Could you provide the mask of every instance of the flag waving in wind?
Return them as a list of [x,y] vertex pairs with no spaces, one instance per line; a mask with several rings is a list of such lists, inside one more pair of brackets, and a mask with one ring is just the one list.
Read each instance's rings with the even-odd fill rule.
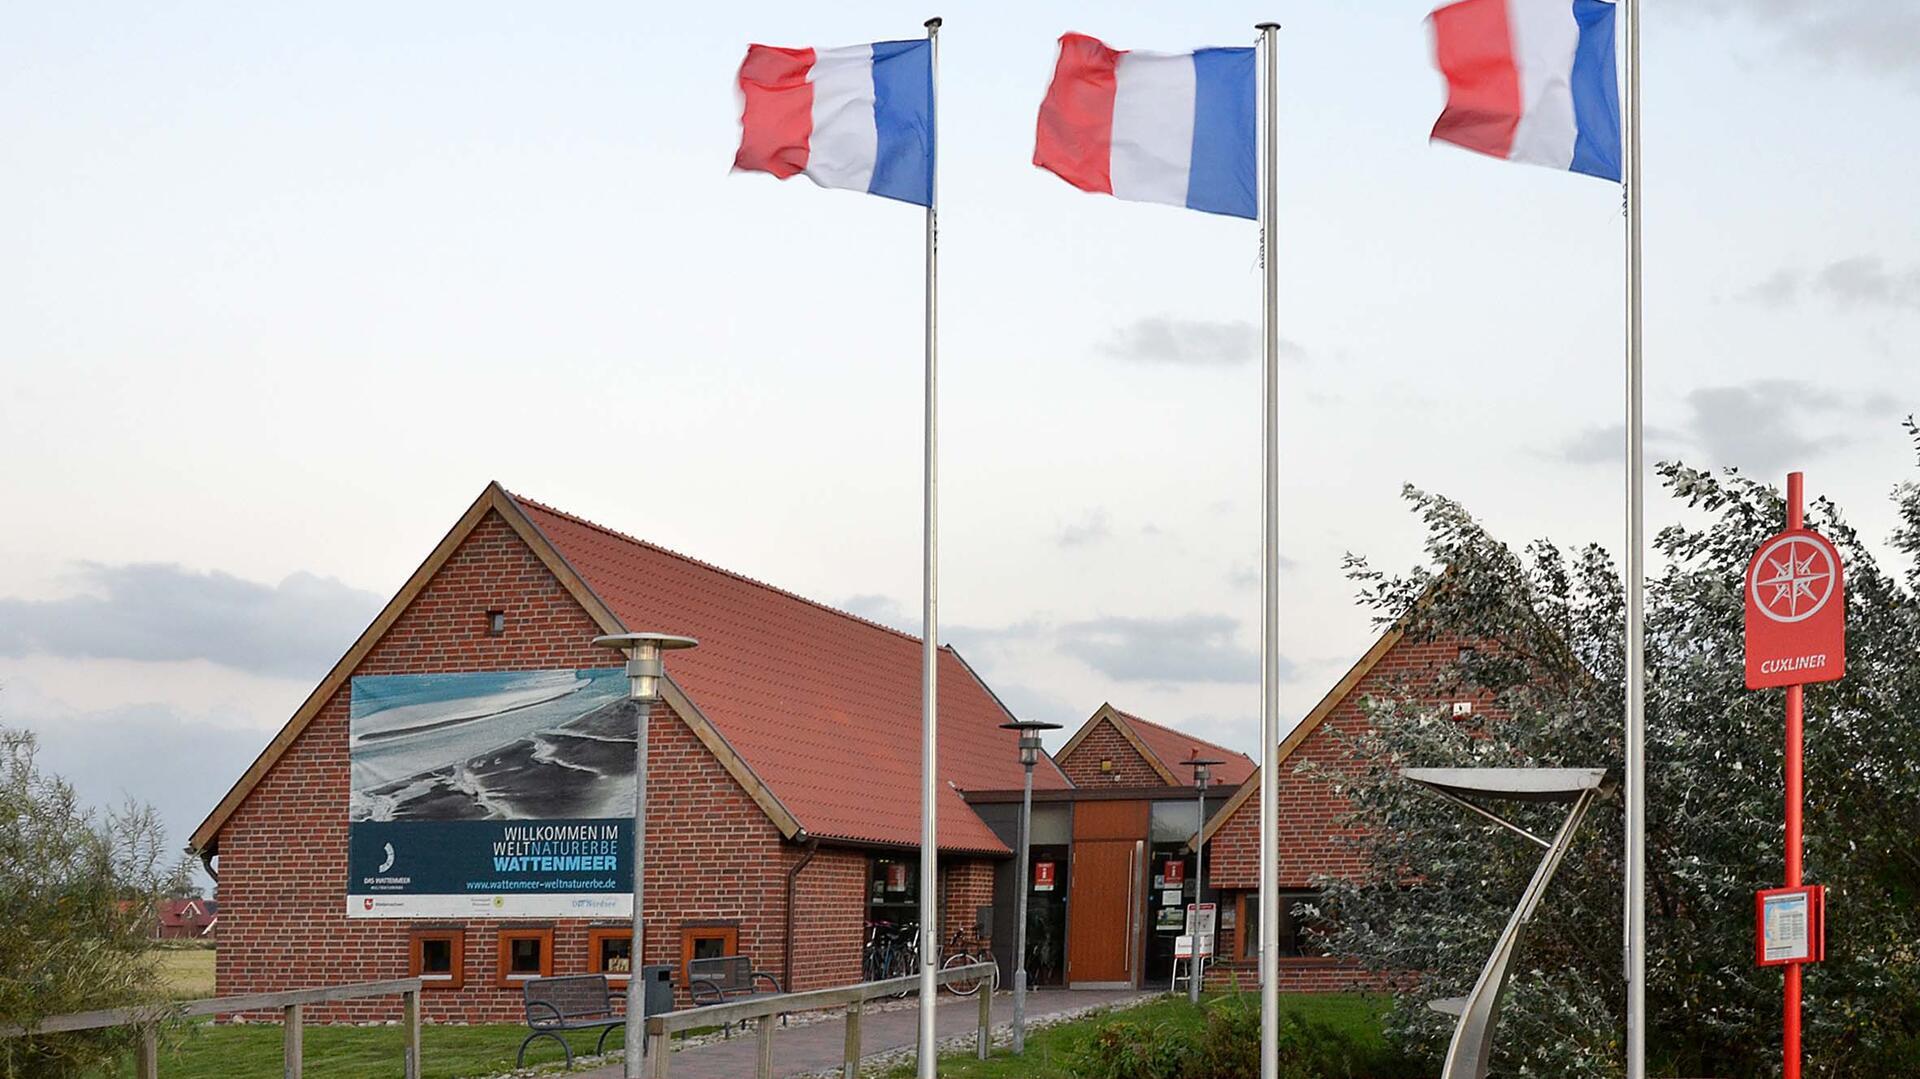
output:
[[1432,130],[1432,138],[1507,160],[1528,162],[1617,181],[1621,179],[1620,109],[1615,56],[1615,4],[1606,0],[1461,0],[1432,12],[1436,62],[1448,81],[1448,104]]
[[924,39],[825,49],[750,46],[737,75],[742,96],[741,139],[734,163],[735,170],[768,172],[782,179],[803,173],[820,186],[863,191],[924,206],[931,206],[935,141],[931,43]]
[[1211,48],[1176,54],[1116,50],[1087,35],[1063,34],[1055,73],[1039,112],[1033,162],[1079,188],[1128,200],[1157,202],[1250,219],[1257,219],[1256,104],[1255,50],[1251,48]]

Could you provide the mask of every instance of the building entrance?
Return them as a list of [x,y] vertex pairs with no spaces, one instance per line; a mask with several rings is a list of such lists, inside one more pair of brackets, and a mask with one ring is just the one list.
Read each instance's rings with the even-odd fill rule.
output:
[[1075,806],[1068,926],[1068,981],[1073,988],[1132,987],[1140,983],[1142,889],[1145,881],[1148,802],[1086,801]]

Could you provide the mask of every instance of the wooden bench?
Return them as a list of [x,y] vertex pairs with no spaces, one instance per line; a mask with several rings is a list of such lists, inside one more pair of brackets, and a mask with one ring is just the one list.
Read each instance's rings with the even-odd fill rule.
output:
[[529,979],[523,984],[525,1023],[532,1032],[521,1044],[516,1059],[516,1068],[523,1067],[525,1049],[537,1039],[548,1038],[560,1042],[566,1055],[566,1066],[573,1067],[573,1053],[563,1031],[601,1029],[595,1053],[602,1053],[607,1035],[626,1024],[624,1017],[614,1014],[607,980],[602,974]]
[[[777,978],[767,972],[753,970],[751,959],[745,956],[720,957],[691,959],[688,964],[688,985],[690,1001],[697,1007],[760,999],[780,995],[783,990]],[[730,1037],[731,1023],[722,1023],[723,1035]]]

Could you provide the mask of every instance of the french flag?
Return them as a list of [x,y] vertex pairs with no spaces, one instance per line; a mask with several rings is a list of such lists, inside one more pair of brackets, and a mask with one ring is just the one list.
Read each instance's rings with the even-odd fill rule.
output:
[[1615,54],[1615,5],[1607,0],[1461,0],[1432,12],[1436,62],[1449,83],[1448,104],[1432,130],[1433,138],[1503,159],[1533,163],[1617,181],[1621,179],[1620,117]]
[[1063,34],[1055,74],[1040,108],[1033,161],[1080,189],[1128,200],[1164,203],[1219,214],[1257,220],[1257,114],[1255,49],[1211,48],[1176,54],[1115,50],[1088,35]]
[[856,190],[929,207],[933,200],[935,125],[930,41],[913,40],[821,49],[750,45],[737,77],[742,96],[741,139],[733,167],[738,170],[770,172],[781,180],[802,173],[822,187]]

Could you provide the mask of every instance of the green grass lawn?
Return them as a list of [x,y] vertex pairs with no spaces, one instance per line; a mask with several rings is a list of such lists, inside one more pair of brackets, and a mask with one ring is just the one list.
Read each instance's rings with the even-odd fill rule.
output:
[[[1025,1057],[1015,1057],[1005,1048],[995,1050],[987,1061],[978,1061],[970,1050],[943,1058],[939,1071],[944,1079],[1077,1079],[1070,1065],[1108,1015],[1101,1014],[1038,1031],[1027,1037]],[[1345,1030],[1367,1045],[1384,1045],[1380,1020],[1390,1006],[1389,998],[1360,994],[1281,994],[1283,1011]],[[1183,996],[1163,998],[1123,1013],[1127,1018],[1146,1023],[1165,1023],[1197,1030],[1205,1025],[1204,1012],[1191,1007]],[[910,1079],[914,1071],[909,1064],[889,1072],[889,1079]]]
[[[216,1025],[200,1021],[176,1033],[174,1043],[162,1048],[159,1071],[163,1079],[271,1079],[282,1074],[283,1029],[277,1025]],[[363,1079],[368,1076],[401,1074],[404,1032],[400,1027],[309,1026],[304,1030],[304,1074],[310,1079]],[[466,1026],[426,1025],[422,1027],[422,1079],[460,1079],[497,1074],[512,1069],[516,1050],[528,1031],[517,1023]],[[528,1049],[527,1066],[558,1064],[564,1059],[557,1045],[544,1039]],[[598,1032],[579,1032],[570,1039],[577,1055],[591,1052]],[[607,1040],[610,1051],[622,1043],[618,1031]],[[133,1072],[130,1061],[118,1073],[130,1078]]]

